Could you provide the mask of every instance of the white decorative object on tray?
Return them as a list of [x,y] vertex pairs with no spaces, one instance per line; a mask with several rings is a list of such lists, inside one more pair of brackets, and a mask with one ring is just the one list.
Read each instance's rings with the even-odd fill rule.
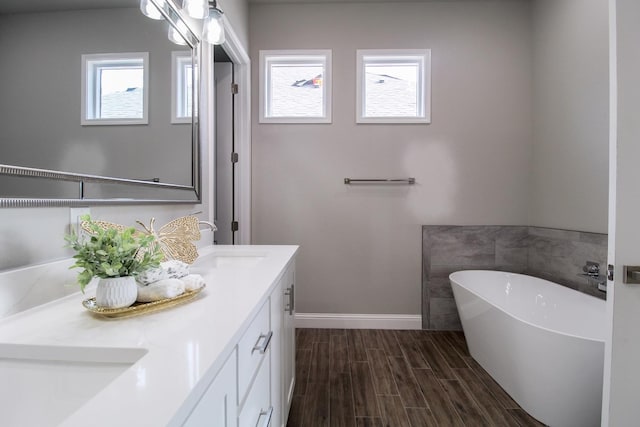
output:
[[96,301],[97,305],[107,308],[121,308],[130,306],[136,301],[138,289],[134,276],[126,276],[124,277],[104,278],[100,278],[96,290]]

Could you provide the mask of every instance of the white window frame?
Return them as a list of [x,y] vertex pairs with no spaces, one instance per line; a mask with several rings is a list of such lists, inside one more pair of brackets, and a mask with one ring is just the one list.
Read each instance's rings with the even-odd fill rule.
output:
[[[187,90],[185,76],[186,74],[185,65],[193,66],[192,52],[186,51],[172,51],[172,75],[171,80],[172,84],[171,95],[171,123],[175,124],[184,123],[192,124],[192,115],[185,115],[187,106],[186,104],[187,94]],[[196,77],[195,69],[192,68],[192,80]],[[191,105],[192,110],[193,112],[193,105]],[[196,82],[192,81],[192,85]]]
[[[260,83],[259,98],[259,123],[332,123],[332,50],[261,50],[259,53],[259,79]],[[317,63],[320,62],[324,67],[322,87],[323,93],[323,104],[322,109],[323,113],[319,116],[296,117],[279,116],[275,117],[269,115],[270,103],[270,65],[274,63]]]
[[[81,104],[81,125],[135,125],[148,124],[148,111],[149,57],[148,52],[129,52],[125,53],[82,54],[82,73],[81,82],[82,88],[81,93],[82,97]],[[143,114],[142,118],[123,118],[111,119],[95,118],[99,113],[100,88],[98,84],[97,74],[100,69],[105,68],[117,68],[140,64],[141,61],[143,69]]]
[[[392,124],[431,123],[431,49],[358,49],[357,57],[356,106],[357,104],[356,123],[369,123]],[[395,64],[408,62],[417,63],[419,67],[419,73],[417,81],[417,116],[365,116],[366,88],[365,65],[374,63]]]

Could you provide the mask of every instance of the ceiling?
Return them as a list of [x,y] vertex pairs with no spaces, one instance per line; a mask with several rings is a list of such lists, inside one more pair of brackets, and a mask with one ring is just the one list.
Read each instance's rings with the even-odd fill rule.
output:
[[46,12],[71,10],[94,9],[116,8],[129,7],[139,7],[139,0],[26,0],[0,0],[0,13]]

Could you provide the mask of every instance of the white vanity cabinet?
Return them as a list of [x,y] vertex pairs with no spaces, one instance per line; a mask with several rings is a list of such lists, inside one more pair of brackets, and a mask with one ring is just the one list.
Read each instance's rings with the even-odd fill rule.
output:
[[242,333],[231,354],[221,369],[217,374],[184,423],[184,427],[202,427],[206,426],[225,427],[229,426],[246,427],[284,427],[287,421],[295,382],[295,367],[294,290],[294,262],[291,260],[269,295],[261,304],[257,312]]
[[283,386],[282,390],[283,396],[283,410],[285,425],[292,402],[295,384],[295,287],[295,269],[292,267],[288,269],[283,277],[284,282],[282,284],[285,300],[283,326],[283,341],[282,370]]
[[234,350],[205,392],[200,400],[183,425],[185,427],[201,427],[205,426],[228,427],[236,427],[237,407],[236,403],[237,387],[236,375],[237,369],[236,351]]
[[282,427],[286,425],[292,397],[295,377],[295,354],[294,299],[294,267],[292,263],[285,271],[279,283],[270,296],[271,312],[271,323],[274,334],[273,338],[274,342],[271,349],[272,357],[271,398],[272,404],[275,409],[271,426],[276,427]]

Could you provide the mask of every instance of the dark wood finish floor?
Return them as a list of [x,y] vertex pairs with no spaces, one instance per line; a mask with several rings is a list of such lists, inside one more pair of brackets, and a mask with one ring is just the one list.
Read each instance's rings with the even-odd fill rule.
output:
[[543,426],[524,411],[506,393],[469,355],[463,334],[458,332],[317,329],[297,329],[296,334],[296,387],[287,427],[362,427],[501,426]]

